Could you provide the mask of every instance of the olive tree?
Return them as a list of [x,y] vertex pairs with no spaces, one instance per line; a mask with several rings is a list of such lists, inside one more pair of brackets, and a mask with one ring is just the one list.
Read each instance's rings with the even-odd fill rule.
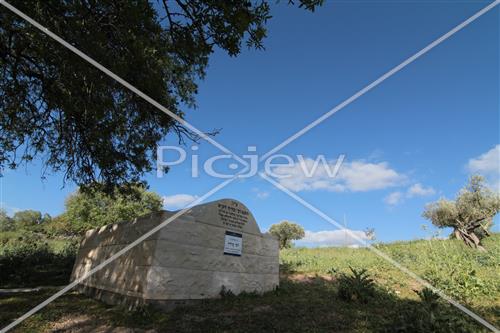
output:
[[298,224],[287,221],[281,221],[280,223],[271,225],[270,230],[269,228],[269,233],[277,237],[280,245],[280,249],[287,248],[291,247],[292,244],[291,241],[301,239],[305,236],[305,232],[303,228]]
[[482,238],[489,236],[489,229],[492,225],[494,216],[500,211],[500,198],[499,194],[492,191],[486,186],[482,176],[475,175],[470,178],[468,183],[458,194],[455,200],[449,200],[442,198],[436,202],[427,205],[423,213],[423,217],[429,220],[436,226],[441,228],[448,227],[453,228],[453,234],[456,238],[461,240],[471,247],[485,250],[481,243]]

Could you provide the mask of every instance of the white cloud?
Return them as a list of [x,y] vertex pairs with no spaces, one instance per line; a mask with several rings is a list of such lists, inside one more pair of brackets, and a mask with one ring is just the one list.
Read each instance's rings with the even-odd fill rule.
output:
[[273,172],[278,175],[290,175],[288,178],[278,178],[279,183],[291,190],[296,192],[301,191],[324,190],[338,192],[348,191],[357,192],[376,190],[401,185],[406,181],[406,176],[400,174],[389,166],[387,162],[373,163],[362,161],[345,162],[340,167],[337,174],[331,177],[337,161],[326,161],[318,164],[316,161],[310,158],[306,158],[290,166],[279,166],[273,169]]
[[494,147],[487,152],[480,155],[480,156],[470,159],[467,166],[468,169],[471,173],[480,174],[486,177],[491,187],[500,191],[500,144]]
[[387,162],[376,163],[365,163],[361,161],[355,161],[344,166],[346,167],[340,169],[339,174],[340,179],[344,180],[347,187],[353,191],[366,191],[386,188],[401,185],[406,180],[406,176],[400,174],[389,167]]
[[271,194],[267,191],[260,190],[259,188],[255,187],[254,187],[250,190],[255,193],[256,197],[260,199],[265,199],[269,197],[270,195]]
[[394,206],[400,203],[404,200],[404,197],[402,192],[396,191],[398,192],[393,192],[384,198],[384,202],[389,205]]
[[263,192],[257,192],[257,197],[260,199],[267,199],[265,198],[269,197],[270,193],[265,191],[261,191]]
[[358,240],[354,237],[357,237],[362,240],[368,240],[368,239],[364,231],[354,230],[344,231],[346,230],[328,230],[315,232],[306,230],[304,238],[295,242],[297,246],[317,247],[334,246],[339,246],[358,247],[363,244]]
[[407,190],[407,197],[410,198],[416,196],[428,196],[433,195],[437,192],[431,187],[425,187],[421,185],[423,184],[417,183],[413,185]]
[[420,197],[433,195],[437,192],[431,187],[425,187],[420,183],[416,183],[407,189],[406,193],[399,191],[393,192],[384,198],[385,203],[391,206],[395,206],[405,201],[405,199],[420,196]]
[[470,159],[468,163],[468,167],[471,172],[484,173],[488,174],[493,172],[498,174],[500,171],[500,144],[494,147],[487,152],[483,154],[478,157]]
[[163,199],[163,203],[166,208],[171,209],[175,209],[182,208],[184,207],[198,198],[198,196],[194,196],[189,194],[177,194],[169,196],[164,196]]

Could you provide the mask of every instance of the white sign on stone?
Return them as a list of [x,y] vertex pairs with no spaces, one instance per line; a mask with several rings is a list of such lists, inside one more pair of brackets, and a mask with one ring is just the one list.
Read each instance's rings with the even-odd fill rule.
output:
[[[262,234],[251,212],[240,201],[225,199],[196,206],[120,257],[82,282],[79,289],[108,303],[163,304],[171,301],[190,300],[219,297],[222,286],[236,294],[243,292],[263,292],[275,289],[279,283],[279,250],[278,241],[268,233]],[[88,231],[81,243],[72,275],[74,281],[142,235],[170,217],[176,212],[161,211],[127,222],[119,223]]]
[[224,250],[224,254],[228,255],[241,256],[242,250],[242,234],[229,231],[226,231],[225,236]]

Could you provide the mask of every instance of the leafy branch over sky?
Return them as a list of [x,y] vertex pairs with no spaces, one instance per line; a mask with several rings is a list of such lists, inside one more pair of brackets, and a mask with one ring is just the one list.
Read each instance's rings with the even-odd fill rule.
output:
[[[15,169],[21,164],[40,158],[45,171],[64,172],[64,181],[72,181],[79,185],[97,182],[114,185],[139,181],[143,174],[153,170],[156,145],[170,133],[182,143],[186,140],[197,140],[196,135],[87,63],[8,10],[0,10],[0,171],[8,167]],[[14,0],[10,3],[181,117],[183,106],[194,107],[198,80],[204,78],[210,54],[218,47],[232,56],[238,55],[246,43],[247,47],[261,49],[266,35],[266,22],[271,18],[269,1],[161,0],[157,2],[137,1],[40,1]],[[308,10],[314,10],[323,0],[299,0],[295,4]]]

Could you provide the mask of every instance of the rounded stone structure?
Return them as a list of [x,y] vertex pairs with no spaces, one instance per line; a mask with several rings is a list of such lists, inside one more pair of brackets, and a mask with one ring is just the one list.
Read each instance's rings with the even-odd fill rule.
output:
[[[78,289],[107,303],[134,305],[149,303],[169,307],[192,300],[218,297],[223,288],[237,294],[244,292],[263,292],[275,289],[279,283],[279,243],[271,234],[262,234],[252,214],[241,202],[230,199],[224,199],[193,207],[187,212],[114,261],[81,282]],[[72,274],[72,280],[82,277],[90,270],[156,226],[176,213],[171,211],[161,211],[138,218],[133,221],[115,224],[88,231],[82,240]]]

